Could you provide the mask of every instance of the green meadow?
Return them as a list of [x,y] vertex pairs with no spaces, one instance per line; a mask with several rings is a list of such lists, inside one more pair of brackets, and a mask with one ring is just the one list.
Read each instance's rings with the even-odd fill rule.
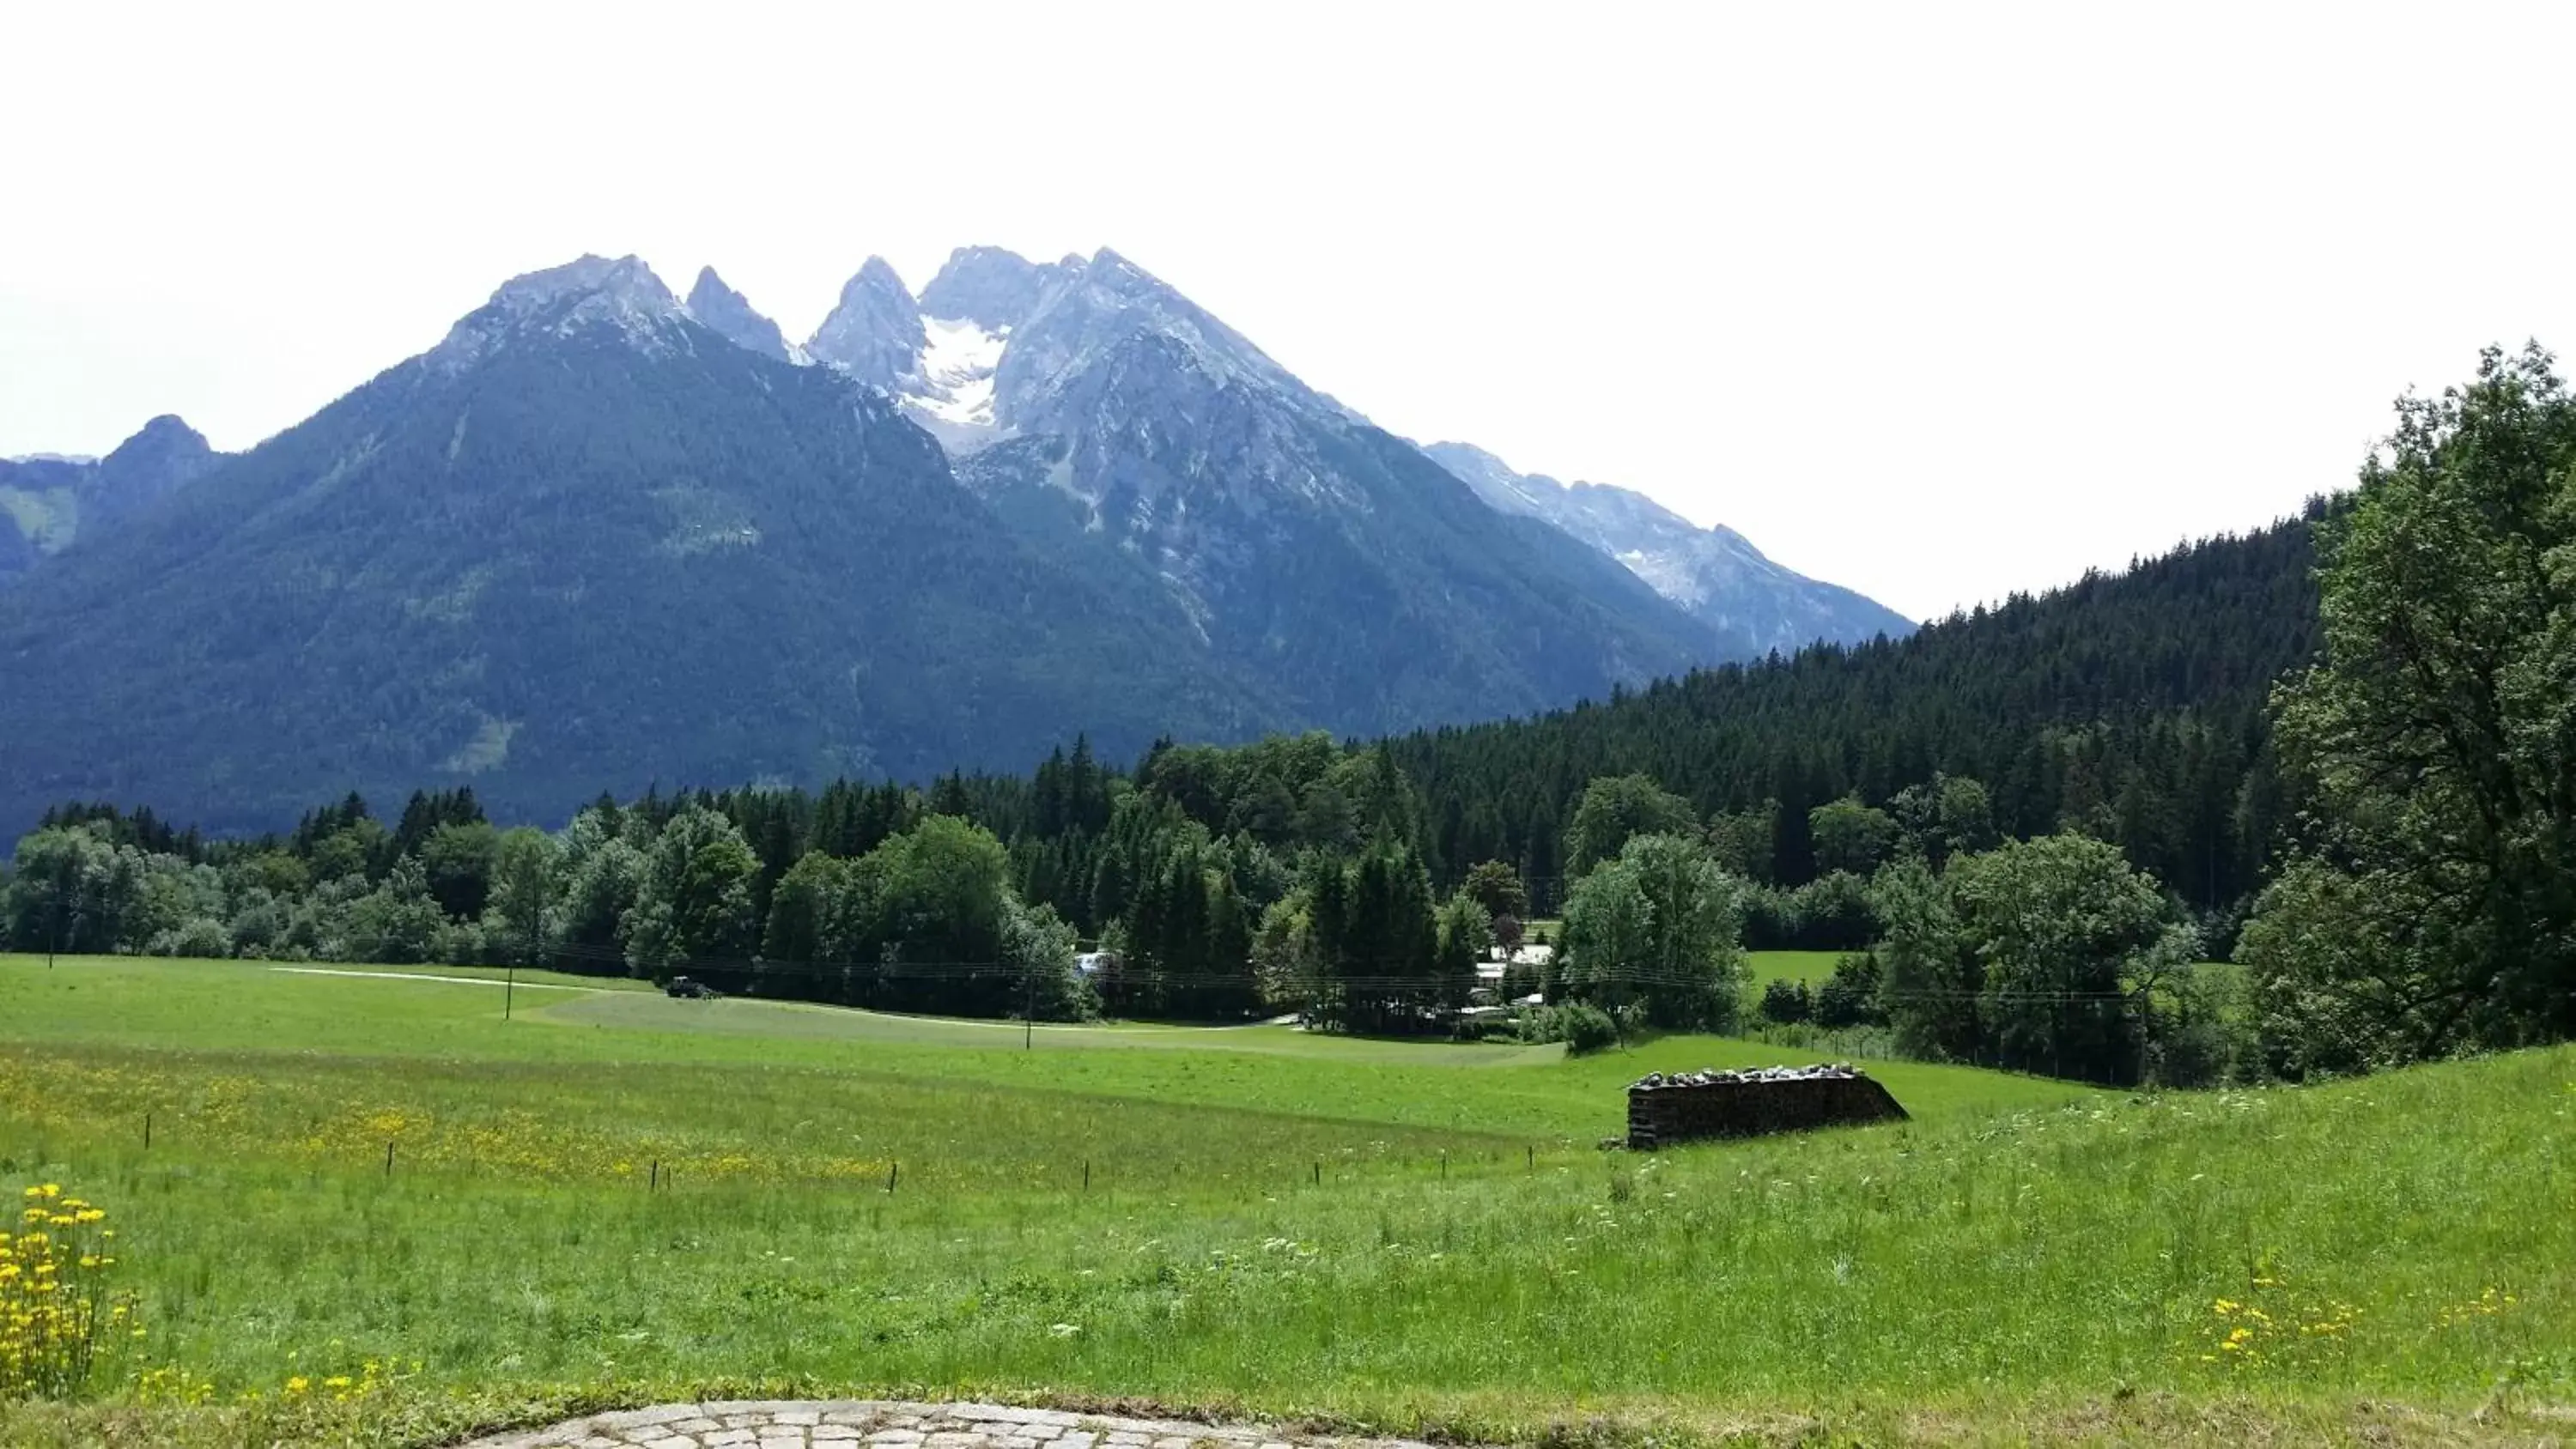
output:
[[0,957],[0,1189],[53,1181],[109,1209],[146,1333],[118,1372],[159,1377],[93,1406],[0,1408],[0,1443],[433,1443],[567,1409],[726,1392],[970,1395],[1243,1412],[1437,1438],[1522,1442],[2538,1442],[2576,1427],[2576,1049],[2525,1052],[2310,1088],[2148,1096],[1913,1062],[1869,1064],[1913,1114],[1905,1124],[1641,1155],[1599,1150],[1622,1127],[1624,1084],[1647,1070],[1778,1061],[1777,1048],[1685,1037],[1570,1061],[1555,1047],[1355,1041],[1274,1028],[1002,1027],[751,1001],[683,1002],[616,984],[520,972],[517,985],[290,972],[250,963]]
[[1811,986],[1819,985],[1831,976],[1835,963],[1850,953],[1834,951],[1785,950],[1745,952],[1750,1001],[1759,1001],[1759,991],[1771,981],[1783,979],[1803,982]]

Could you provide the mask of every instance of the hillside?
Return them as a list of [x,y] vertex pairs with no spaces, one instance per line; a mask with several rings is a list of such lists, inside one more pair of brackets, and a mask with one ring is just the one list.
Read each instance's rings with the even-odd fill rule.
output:
[[1817,646],[1784,660],[1702,669],[1608,701],[1523,719],[1418,732],[1390,744],[1426,796],[1437,857],[1455,868],[1490,857],[1521,862],[1533,878],[1554,877],[1565,804],[1594,776],[1642,771],[1693,802],[1702,814],[1754,811],[1776,800],[1770,868],[1780,882],[1796,885],[1812,875],[1805,811],[1853,790],[1876,802],[1941,773],[1977,778],[1990,789],[1996,829],[2011,836],[2044,833],[2069,820],[2099,831],[2199,905],[2225,904],[2250,890],[2284,808],[2268,756],[2265,706],[2273,681],[2312,658],[2320,640],[2309,528],[2308,518],[2186,546],[2123,571],[1932,623],[1910,638],[1849,647]]
[[958,762],[1032,758],[1077,720],[1132,749],[1165,728],[1227,738],[1291,720],[1261,686],[1205,670],[1178,619],[1025,547],[952,478],[936,445],[877,395],[830,371],[755,356],[695,322],[639,263],[592,260],[511,282],[442,342],[131,520],[114,539],[48,560],[43,583],[0,594],[1,815],[18,820],[69,796],[150,799],[214,829],[282,824],[316,797],[352,788],[395,796],[426,781],[470,783],[512,813],[559,818],[603,788],[675,781],[927,776]]
[[1034,549],[1098,577],[1124,577],[1166,599],[1217,662],[1272,682],[1302,720],[1344,734],[1367,734],[1563,703],[1748,650],[1714,635],[1603,555],[1560,531],[1499,513],[1407,444],[1290,374],[1245,337],[1133,262],[1109,250],[1041,266],[992,248],[962,249],[916,299],[887,265],[872,258],[807,345],[809,353],[889,391],[952,450],[960,480],[992,505]]
[[1852,590],[1806,578],[1770,560],[1740,534],[1724,526],[1702,529],[1633,490],[1589,482],[1566,484],[1548,476],[1517,473],[1495,455],[1465,443],[1427,444],[1423,450],[1500,512],[1542,520],[1617,561],[1704,624],[1741,655],[1791,654],[1815,642],[1860,644],[1880,635],[1903,639],[1917,624]]
[[204,438],[176,416],[155,417],[102,459],[46,457],[0,459],[0,587],[9,584],[47,558],[86,538],[91,548],[101,547],[125,525],[213,467],[220,459]]
[[[349,1405],[282,1406],[259,1442],[359,1442],[401,1426],[411,1443],[553,1416],[556,1405],[847,1394],[935,1383],[962,1397],[1135,1398],[1346,1423],[1464,1443],[1528,1443],[1579,1427],[1594,1442],[2248,1444],[2541,1442],[2570,1398],[2576,1220],[2562,1210],[2574,1049],[2521,1052],[2314,1088],[2130,1096],[1954,1067],[1885,1066],[1914,1122],[1641,1155],[1596,1152],[1634,1074],[1748,1057],[1745,1044],[1690,1037],[1585,1061],[1511,1048],[1317,1041],[1273,1029],[1137,1032],[986,1028],[982,1046],[939,1039],[933,1024],[760,1002],[688,1003],[537,978],[505,1023],[499,986],[298,975],[243,964],[0,958],[0,1151],[105,1207],[158,1361],[210,1386],[211,1406],[64,1410],[125,1415],[130,1443],[245,1443],[236,1396],[401,1363]],[[0,1407],[0,1437],[26,1442],[35,1421]]]
[[243,456],[220,456],[176,418],[159,418],[105,459],[0,462],[0,584],[0,660],[17,686],[0,700],[0,818],[24,820],[67,798],[137,801],[220,832],[281,826],[314,799],[470,785],[507,814],[556,821],[602,790],[935,776],[1018,766],[1079,735],[1131,759],[1158,737],[1227,742],[1292,728],[1364,736],[1559,707],[1795,638],[1874,634],[1894,616],[1764,563],[1730,587],[1764,622],[1686,609],[1599,537],[1488,500],[1419,450],[1297,379],[1212,315],[1114,251],[1038,266],[994,249],[965,249],[916,297],[873,259],[802,348],[707,268],[682,302],[636,260],[591,259],[510,281],[443,341]]

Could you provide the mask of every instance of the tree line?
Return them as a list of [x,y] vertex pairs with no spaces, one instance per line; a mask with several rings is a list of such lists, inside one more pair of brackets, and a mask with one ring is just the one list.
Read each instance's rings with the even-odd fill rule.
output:
[[[1478,1008],[1539,996],[1548,1010],[1504,1013],[1514,1030],[1558,1031],[1576,1005],[1621,1027],[1731,1028],[1748,1020],[1740,952],[1789,945],[1852,953],[1822,990],[1774,993],[1762,1015],[1878,1032],[1899,1050],[2121,1082],[2336,1071],[2576,1032],[2576,878],[2563,867],[2576,800],[2576,496],[2576,412],[2545,353],[2488,354],[2474,383],[2401,406],[2401,428],[2352,493],[2261,533],[2194,544],[2128,570],[1936,622],[1912,638],[1709,670],[1554,714],[1358,743],[1309,732],[1229,747],[1158,742],[1130,767],[1099,761],[1081,737],[1022,776],[948,774],[922,789],[882,782],[598,799],[558,831],[498,828],[465,789],[416,793],[390,826],[352,795],[273,837],[214,840],[105,805],[63,806],[20,843],[0,902],[16,948],[501,962],[664,975],[685,966],[740,991],[912,1010],[1228,1020],[1293,1008],[1322,1025],[1377,1032],[1464,1030]],[[1496,983],[1477,966],[1527,943]],[[1535,917],[1563,917],[1554,941],[1529,941]]]

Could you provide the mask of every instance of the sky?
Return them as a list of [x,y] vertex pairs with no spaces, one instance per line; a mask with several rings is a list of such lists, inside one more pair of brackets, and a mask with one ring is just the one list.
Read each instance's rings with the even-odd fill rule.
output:
[[133,6],[97,0],[1,11],[0,453],[105,451],[154,413],[179,412],[226,450],[250,446],[437,339],[506,277],[589,253],[639,253],[679,292],[705,263],[802,339],[865,257],[881,253],[917,288],[955,245],[994,243],[1040,258],[1111,245],[1244,332],[1295,373],[1406,437],[1474,441],[1524,470],[1624,485],[1918,618],[2063,582],[2208,533],[2252,529],[2351,479],[2402,395],[2464,380],[2487,343],[2576,349],[2576,190],[2569,146],[2576,6],[1440,4],[504,5]]

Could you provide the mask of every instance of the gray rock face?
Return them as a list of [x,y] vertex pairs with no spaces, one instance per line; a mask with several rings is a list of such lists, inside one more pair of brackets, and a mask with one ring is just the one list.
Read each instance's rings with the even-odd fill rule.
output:
[[899,392],[902,379],[915,372],[927,342],[919,307],[901,279],[882,258],[871,257],[844,287],[837,303],[805,348],[814,359],[832,364],[860,380],[889,392]]
[[1085,264],[1079,256],[1069,256],[1055,264],[1036,264],[1000,248],[978,246],[958,248],[920,294],[920,309],[930,316],[970,320],[994,332],[1010,328],[1033,313],[1049,288]]
[[1086,265],[1059,264],[1057,280],[1026,317],[1014,320],[997,370],[996,417],[1010,431],[1059,430],[1093,420],[1069,413],[1066,400],[1084,392],[1101,371],[1150,352],[1161,356],[1173,382],[1200,387],[1247,387],[1269,392],[1286,406],[1343,422],[1351,416],[1275,363],[1247,339],[1123,256],[1103,247]]
[[745,296],[727,286],[711,266],[702,268],[686,301],[687,309],[700,322],[740,347],[780,361],[790,361],[791,353],[777,324],[751,307]]
[[211,468],[219,458],[206,439],[174,414],[151,418],[144,427],[99,462],[90,481],[83,514],[97,523],[111,522],[150,506]]
[[[1220,508],[1275,522],[1279,506],[1339,509],[1364,520],[1380,505],[1374,467],[1353,466],[1369,421],[1286,371],[1239,333],[1115,250],[1040,265],[995,247],[959,248],[914,301],[888,267],[872,258],[808,350],[889,392],[958,459],[962,478],[992,497],[1041,486],[1052,503],[1024,500],[1020,517],[1068,518],[1145,565],[1204,629],[1223,623],[1230,595],[1282,540],[1223,522]],[[1857,594],[1777,566],[1732,529],[1701,529],[1630,490],[1518,474],[1493,455],[1463,444],[1435,444],[1423,452],[1496,512],[1540,524],[1611,560],[1695,622],[1686,662],[1750,658],[1823,640],[1853,642],[1911,631],[1913,623]],[[1619,656],[1642,665],[1644,651]]]
[[685,350],[691,345],[687,310],[641,259],[633,255],[612,259],[586,254],[571,263],[518,276],[503,284],[486,304],[457,322],[439,347],[427,354],[433,366],[452,375],[470,368],[517,337],[568,337],[607,330],[650,356]]
[[1728,657],[1755,657],[1776,650],[1785,654],[1814,642],[1860,643],[1882,634],[1901,638],[1917,625],[1850,589],[1810,579],[1771,561],[1740,534],[1722,526],[1703,530],[1643,495],[1613,486],[1579,482],[1569,486],[1551,477],[1517,473],[1495,455],[1462,442],[1428,444],[1423,451],[1501,511],[1545,521],[1614,559],[1714,631]]
[[1117,577],[1179,615],[1217,657],[1281,684],[1302,716],[1336,730],[1380,730],[1559,703],[1700,662],[1701,631],[1635,580],[1559,534],[1498,515],[1427,459],[1281,368],[1241,334],[1114,250],[1042,265],[990,248],[957,252],[907,313],[896,285],[864,269],[808,350],[892,391],[907,412],[948,446],[962,480],[1052,556],[1075,558],[1094,576]]
[[1074,731],[1129,759],[1162,733],[1223,741],[1311,723],[1190,633],[1167,598],[1039,552],[953,476],[947,455],[881,392],[828,368],[789,365],[735,346],[679,308],[641,269],[603,263],[531,275],[451,330],[449,343],[393,368],[113,530],[36,566],[41,577],[1,593],[0,816],[30,818],[53,799],[116,795],[229,831],[291,820],[307,798],[351,788],[390,798],[426,783],[468,779],[496,811],[557,820],[601,788],[632,792],[652,781],[927,779],[945,770],[1020,768]]

